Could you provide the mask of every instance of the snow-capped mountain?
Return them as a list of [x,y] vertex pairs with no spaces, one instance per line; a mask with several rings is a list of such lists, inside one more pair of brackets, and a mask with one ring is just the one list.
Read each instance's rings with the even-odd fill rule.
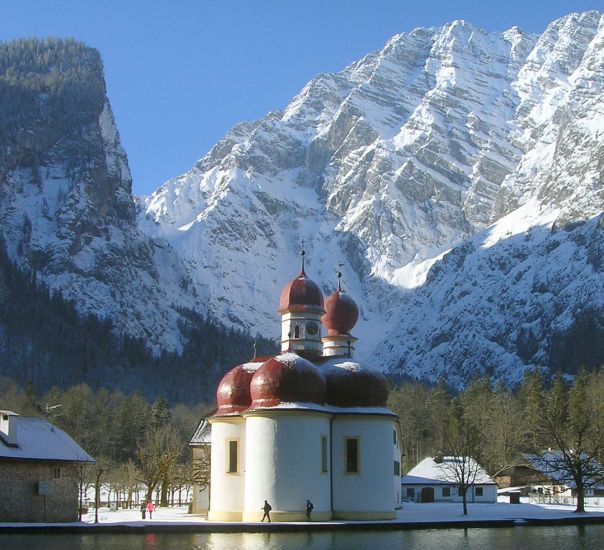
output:
[[188,276],[179,259],[167,242],[151,239],[138,230],[131,188],[131,176],[106,93],[101,60],[97,51],[75,42],[51,39],[17,41],[0,45],[0,235],[12,259],[20,266],[31,270],[52,289],[75,301],[80,311],[111,319],[117,332],[144,338],[152,349],[180,349],[182,338],[174,305],[193,308],[197,306],[197,298],[187,291]]
[[171,180],[139,203],[139,225],[150,237],[168,240],[185,263],[193,284],[217,319],[267,335],[278,335],[277,298],[284,283],[298,272],[300,243],[306,243],[308,274],[328,292],[334,289],[334,267],[342,261],[346,288],[362,307],[361,321],[355,331],[361,356],[392,372],[433,379],[445,374],[456,385],[483,371],[509,381],[517,380],[527,367],[574,368],[559,362],[561,356],[585,360],[570,349],[580,330],[594,362],[603,361],[603,204],[602,168],[604,161],[604,17],[599,11],[570,15],[552,23],[540,37],[516,29],[489,33],[460,20],[439,28],[419,29],[393,37],[383,48],[337,73],[316,76],[287,107],[252,123],[238,124],[187,173]]
[[169,181],[149,197],[134,200],[126,155],[122,149],[106,92],[98,52],[71,41],[24,41],[0,45],[0,235],[12,259],[73,301],[80,311],[111,319],[116,332],[143,338],[153,350],[180,350],[185,340],[179,324],[187,309],[267,337],[279,337],[277,304],[281,287],[299,271],[299,252],[304,242],[308,274],[329,294],[335,287],[335,269],[341,261],[345,288],[360,305],[361,318],[355,330],[360,358],[394,374],[435,379],[444,374],[452,384],[464,384],[472,375],[487,371],[508,382],[517,381],[526,368],[541,367],[567,371],[604,362],[604,240],[602,168],[604,161],[604,16],[598,12],[570,15],[552,23],[540,37],[514,28],[502,33],[482,31],[463,21],[394,36],[383,48],[337,73],[316,76],[283,111],[275,111],[258,121],[237,125],[187,173]]

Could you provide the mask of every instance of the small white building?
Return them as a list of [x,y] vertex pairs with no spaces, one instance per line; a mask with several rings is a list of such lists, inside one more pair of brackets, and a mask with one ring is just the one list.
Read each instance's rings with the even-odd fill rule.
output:
[[[209,420],[212,427],[210,504],[209,519],[219,521],[261,521],[264,500],[272,506],[271,517],[273,521],[297,521],[305,519],[305,504],[309,499],[313,504],[312,520],[343,519],[363,520],[392,519],[401,501],[400,486],[400,439],[397,416],[386,407],[389,385],[381,372],[364,367],[352,359],[356,338],[349,333],[358,320],[358,308],[351,298],[339,288],[324,301],[319,287],[305,274],[303,261],[301,273],[283,289],[278,310],[281,316],[281,353],[273,357],[256,357],[226,373],[217,389],[218,410]],[[328,333],[322,337],[322,325]]]
[[[462,460],[458,457],[446,456],[426,458],[408,472],[401,480],[402,495],[403,499],[415,502],[461,502],[464,498],[460,493],[452,471],[455,466],[455,462]],[[465,459],[468,465],[468,471],[476,471],[474,482],[469,488],[466,495],[467,503],[495,503],[497,499],[497,485],[484,469],[469,457]]]

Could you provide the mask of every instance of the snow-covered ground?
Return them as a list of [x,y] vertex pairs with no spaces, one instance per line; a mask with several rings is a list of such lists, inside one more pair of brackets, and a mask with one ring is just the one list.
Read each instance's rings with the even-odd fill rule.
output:
[[[574,506],[554,505],[541,505],[524,503],[518,504],[499,503],[493,504],[468,504],[469,513],[464,518],[461,503],[433,503],[427,504],[405,503],[403,509],[399,510],[397,519],[391,521],[401,523],[407,523],[479,521],[529,519],[548,519],[555,520],[563,518],[573,518],[578,516],[574,512]],[[188,514],[188,507],[173,507],[163,508],[159,507],[154,511],[152,519],[142,520],[140,510],[123,510],[111,511],[107,508],[100,508],[99,513],[99,523],[104,524],[180,523],[182,524],[209,523],[204,516]],[[585,515],[604,517],[604,507],[594,508],[588,507]],[[83,518],[85,523],[94,523],[94,509]],[[329,522],[333,523],[349,523],[347,522]]]
[[[405,503],[403,509],[399,511],[397,521],[405,523],[442,521],[462,521],[520,519],[556,519],[576,517],[575,506],[542,504],[530,504],[526,503],[512,504],[499,502],[492,504],[468,504],[468,515],[464,517],[461,503],[432,503],[428,504],[416,503]],[[604,517],[604,507],[595,508],[587,508],[586,515],[596,515]]]
[[[451,522],[452,525],[467,522],[506,520],[558,520],[566,518],[591,517],[604,519],[604,506],[596,507],[587,507],[587,513],[578,515],[574,511],[574,506],[524,503],[518,504],[509,504],[502,501],[495,504],[468,504],[468,515],[464,517],[461,503],[405,503],[402,509],[397,512],[397,519],[375,523],[419,524]],[[177,506],[173,507],[158,507],[153,513],[153,519],[142,519],[140,509],[127,510],[123,509],[112,511],[108,508],[99,508],[99,525],[114,526],[118,525],[136,527],[154,525],[203,525],[207,526],[218,523],[208,521],[205,516],[188,513],[188,506]],[[64,526],[77,525],[94,525],[94,508],[83,517],[83,523],[78,522],[71,524],[52,524]],[[0,527],[43,527],[50,524],[0,523]],[[332,525],[367,522],[334,521],[330,522],[313,522],[313,524],[326,523]],[[250,531],[254,531],[254,524],[250,524]],[[298,522],[303,525],[307,522]]]

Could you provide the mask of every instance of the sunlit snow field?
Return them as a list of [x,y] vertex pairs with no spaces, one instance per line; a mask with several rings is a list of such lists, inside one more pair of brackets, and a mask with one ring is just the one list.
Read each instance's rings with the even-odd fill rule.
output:
[[[469,514],[464,518],[461,503],[431,503],[427,504],[405,503],[403,509],[399,510],[397,519],[385,522],[413,523],[449,521],[454,522],[462,520],[474,521],[479,520],[522,519],[550,519],[571,518],[578,517],[574,512],[574,506],[541,504],[541,505],[524,503],[518,504],[511,504],[501,502],[494,504],[468,504]],[[100,508],[99,513],[99,523],[105,524],[126,523],[193,523],[210,523],[204,516],[188,514],[188,507],[172,507],[164,508],[158,507],[153,514],[153,519],[142,520],[140,510],[123,510],[111,511],[107,508]],[[604,516],[604,507],[587,507],[587,511],[583,516]],[[94,523],[94,509],[83,518],[85,523]],[[350,523],[341,521],[328,523]]]

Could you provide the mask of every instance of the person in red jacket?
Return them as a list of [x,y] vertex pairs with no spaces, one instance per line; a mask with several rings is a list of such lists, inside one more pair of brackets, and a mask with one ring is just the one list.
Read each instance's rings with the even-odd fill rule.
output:
[[152,514],[155,509],[155,505],[149,500],[147,504],[146,509],[149,515],[149,518],[152,519]]

